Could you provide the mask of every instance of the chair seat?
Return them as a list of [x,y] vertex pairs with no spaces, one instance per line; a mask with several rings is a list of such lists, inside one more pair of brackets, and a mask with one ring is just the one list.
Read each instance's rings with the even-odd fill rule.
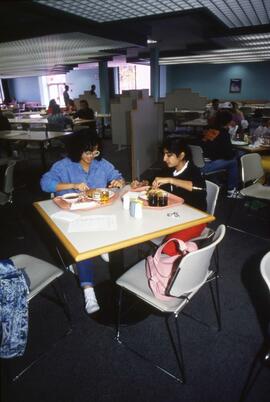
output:
[[5,194],[7,193],[0,192],[0,205],[6,205],[9,201],[11,197],[10,194]]
[[254,198],[270,200],[270,186],[264,186],[260,183],[255,183],[241,190],[240,192],[243,196],[250,197],[254,197]]
[[[188,302],[187,295],[190,300],[199,289],[197,288],[191,292],[182,296],[185,296],[180,298],[175,297],[175,299],[166,301],[160,300],[155,297],[149,287],[148,282],[145,271],[145,260],[142,260],[135,265],[120,277],[116,282],[119,286],[131,292],[157,309],[163,312],[172,312],[181,311]],[[213,273],[210,271],[209,275]]]
[[28,278],[31,278],[30,285],[30,291],[27,297],[28,302],[43,289],[53,281],[64,273],[62,270],[53,265],[49,263],[34,257],[24,254],[13,256],[12,255],[11,259],[17,268],[24,270]]

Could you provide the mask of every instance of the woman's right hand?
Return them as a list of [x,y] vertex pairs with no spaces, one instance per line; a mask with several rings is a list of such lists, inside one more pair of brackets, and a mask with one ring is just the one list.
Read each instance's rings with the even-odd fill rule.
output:
[[87,191],[85,190],[89,190],[89,188],[87,184],[82,182],[83,183],[75,183],[73,188],[76,190],[78,190],[82,192]]

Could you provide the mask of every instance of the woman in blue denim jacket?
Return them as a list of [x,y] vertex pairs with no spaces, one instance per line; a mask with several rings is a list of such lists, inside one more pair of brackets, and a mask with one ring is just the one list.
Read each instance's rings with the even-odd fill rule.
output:
[[[112,164],[102,157],[101,140],[96,136],[92,136],[90,132],[86,129],[82,134],[74,135],[68,146],[68,157],[56,162],[47,173],[42,176],[40,184],[43,191],[60,195],[70,192],[82,192],[92,188],[117,187],[121,188],[125,183],[121,174]],[[99,310],[100,308],[96,299],[94,290],[93,269],[93,263],[91,258],[77,263],[77,269],[81,286],[83,288],[85,300],[85,308],[87,313],[91,314]]]

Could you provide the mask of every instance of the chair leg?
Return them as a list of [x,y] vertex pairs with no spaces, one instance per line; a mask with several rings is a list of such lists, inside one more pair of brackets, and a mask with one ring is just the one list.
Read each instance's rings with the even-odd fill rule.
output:
[[120,334],[121,318],[122,302],[123,296],[123,292],[122,287],[119,292],[118,301],[118,310],[116,324],[116,337],[115,337],[118,343],[122,343],[121,339],[120,338]]
[[165,319],[166,324],[168,333],[173,351],[174,351],[175,357],[178,365],[180,376],[179,378],[178,378],[167,371],[163,369],[164,371],[178,381],[182,383],[185,383],[185,377],[184,362],[181,343],[180,336],[180,334],[178,322],[178,317],[175,313],[174,315],[174,319],[176,334],[177,339],[177,343],[178,345],[176,346],[174,338],[169,324],[169,320],[170,316],[166,316]]
[[248,395],[255,383],[265,364],[269,365],[270,359],[270,348],[269,350],[265,352],[266,345],[264,343],[263,345],[257,353],[250,367],[247,378],[246,380],[240,396],[239,402],[243,402],[247,399]]
[[20,378],[31,368],[38,362],[49,354],[52,348],[53,348],[65,337],[69,335],[72,331],[72,326],[71,315],[69,307],[65,293],[58,279],[58,286],[55,286],[55,283],[53,283],[53,286],[56,294],[60,303],[59,304],[56,300],[56,304],[61,305],[67,318],[68,322],[68,329],[64,334],[63,336],[62,336],[50,346],[49,350],[46,351],[39,354],[35,360],[34,360],[30,363],[20,372],[13,378],[12,377],[12,382],[16,381]]

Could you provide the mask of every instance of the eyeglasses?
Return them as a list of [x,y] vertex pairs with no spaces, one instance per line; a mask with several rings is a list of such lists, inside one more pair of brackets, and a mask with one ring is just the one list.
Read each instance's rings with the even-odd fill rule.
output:
[[83,153],[87,156],[89,156],[95,158],[99,156],[100,155],[100,151],[96,150],[94,151],[84,151]]

